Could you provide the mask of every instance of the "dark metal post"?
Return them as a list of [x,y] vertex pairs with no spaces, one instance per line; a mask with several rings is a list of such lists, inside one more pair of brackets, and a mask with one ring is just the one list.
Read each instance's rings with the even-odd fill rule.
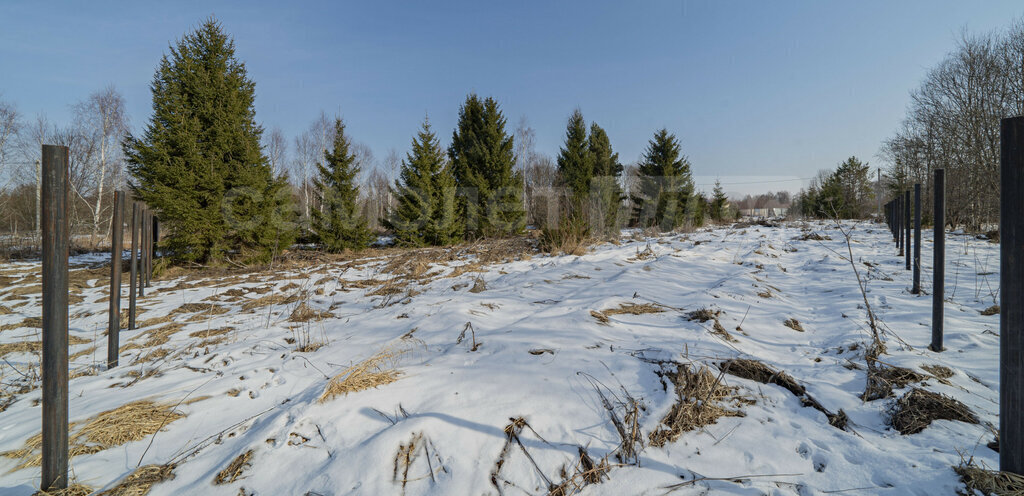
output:
[[1000,470],[1017,474],[1024,474],[1024,416],[1021,411],[1024,406],[1024,218],[1021,214],[1024,210],[1024,117],[1005,118],[1001,122],[1001,162],[1000,223],[1000,392],[1000,435],[999,440]]
[[42,200],[41,204],[42,238],[42,432],[41,488],[47,490],[67,488],[68,460],[68,290],[69,218],[67,214],[69,153],[65,146],[42,145]]
[[934,206],[933,216],[934,220],[933,249],[933,285],[932,324],[932,341],[930,347],[932,351],[941,352],[943,348],[944,302],[945,234],[944,228],[945,204],[944,169],[935,169],[934,174],[934,183],[933,194]]
[[921,242],[922,238],[921,229],[921,184],[917,182],[914,186],[914,245],[913,268],[913,283],[912,294],[920,294],[921,251]]
[[136,314],[137,286],[139,233],[139,220],[140,214],[138,202],[132,202],[132,209],[131,233],[132,239],[130,262],[129,303],[129,329],[135,329]]
[[138,231],[139,231],[139,258],[138,260],[139,266],[137,274],[138,279],[136,284],[139,297],[145,297],[145,279],[146,265],[145,261],[146,257],[145,244],[146,220],[146,208],[144,204],[140,204]]
[[150,287],[149,277],[150,273],[150,261],[151,245],[150,241],[151,231],[151,213],[147,207],[143,212],[142,248],[143,252],[142,265],[143,269],[142,276],[143,281],[141,285],[146,288]]
[[905,266],[906,270],[911,270],[911,237],[912,233],[911,226],[911,197],[910,190],[906,190],[904,194],[904,209],[903,213],[904,219],[905,241]]
[[114,208],[111,232],[112,236],[111,245],[111,280],[109,300],[108,335],[108,350],[107,365],[108,369],[118,366],[119,348],[120,316],[120,309],[122,261],[122,251],[124,196],[122,191],[115,191]]
[[896,199],[896,226],[898,242],[897,245],[899,249],[898,256],[903,256],[904,246],[904,239],[902,225],[902,195],[898,195]]

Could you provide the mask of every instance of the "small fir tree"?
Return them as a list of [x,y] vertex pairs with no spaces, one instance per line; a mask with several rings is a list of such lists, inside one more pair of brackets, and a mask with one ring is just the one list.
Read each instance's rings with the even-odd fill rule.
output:
[[713,197],[711,201],[710,212],[711,219],[718,222],[728,219],[728,199],[723,189],[719,180],[716,180],[713,192]]
[[621,186],[619,182],[624,169],[619,160],[618,154],[614,152],[607,134],[598,124],[592,122],[588,142],[588,147],[593,160],[593,176],[591,180],[591,191],[596,203],[595,213],[597,214],[595,225],[608,232],[614,230],[618,223],[618,213],[624,197]]
[[581,112],[578,108],[570,116],[567,125],[564,144],[557,159],[558,185],[567,189],[570,214],[580,214],[590,191],[590,185],[594,170],[594,163],[593,156],[588,145],[587,128]]
[[396,182],[394,191],[397,197],[397,206],[385,221],[385,226],[394,232],[396,244],[404,246],[444,245],[458,242],[461,238],[463,227],[460,223],[456,210],[455,179],[444,152],[430,126],[429,121],[425,120],[417,136],[412,142],[412,149],[402,165],[401,180]]
[[681,153],[681,147],[675,136],[664,129],[657,131],[649,143],[639,167],[639,178],[637,190],[632,196],[639,225],[647,227],[653,226],[668,231],[683,225],[687,218],[687,208],[693,187],[689,161]]
[[126,136],[123,146],[134,194],[159,213],[163,236],[161,243],[176,259],[214,264],[233,253],[254,261],[267,260],[275,251],[287,248],[294,238],[294,213],[284,177],[275,178],[259,144],[263,129],[255,122],[254,84],[248,77],[245,65],[236,58],[234,44],[216,19],[211,17],[176,43],[160,61],[151,84],[153,113],[141,137]]
[[449,147],[449,155],[457,186],[460,190],[459,213],[465,221],[465,232],[468,237],[501,236],[520,233],[525,225],[525,212],[522,201],[522,178],[520,173],[514,170],[515,159],[513,149],[513,138],[505,132],[506,121],[494,99],[490,98],[483,100],[471,93],[460,108],[458,124]]
[[367,226],[367,220],[359,214],[357,204],[359,192],[356,181],[360,168],[355,162],[355,156],[350,150],[351,144],[349,139],[345,134],[345,126],[341,119],[336,119],[334,139],[332,149],[324,152],[325,164],[316,163],[319,175],[313,182],[321,209],[312,209],[313,232],[325,251],[338,252],[348,249],[362,249],[369,245],[373,235]]

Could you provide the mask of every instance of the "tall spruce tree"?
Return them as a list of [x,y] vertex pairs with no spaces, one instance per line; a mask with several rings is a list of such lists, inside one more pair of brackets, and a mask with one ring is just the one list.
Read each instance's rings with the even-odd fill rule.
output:
[[676,137],[663,128],[655,133],[654,137],[649,142],[638,171],[639,175],[637,190],[632,196],[638,221],[641,226],[653,226],[667,231],[681,226],[687,221],[689,201],[694,189],[689,161],[681,153],[681,147]]
[[320,209],[312,209],[313,232],[324,249],[330,252],[338,252],[348,249],[363,249],[371,242],[372,234],[367,225],[367,219],[360,214],[357,204],[359,194],[356,179],[361,169],[355,162],[356,156],[350,151],[351,145],[349,138],[345,134],[345,125],[341,119],[336,119],[332,149],[324,152],[325,164],[317,163],[319,176],[313,180]]
[[719,180],[716,180],[710,207],[710,216],[712,220],[719,222],[727,219],[728,199],[723,189]]
[[254,83],[248,78],[245,64],[236,59],[234,44],[216,19],[211,17],[171,46],[159,63],[151,85],[153,113],[141,138],[127,135],[123,144],[134,194],[158,212],[163,230],[162,244],[179,260],[215,263],[232,253],[250,260],[266,259],[277,250],[287,248],[294,238],[293,209],[284,178],[275,178],[259,144],[263,129],[255,122]]
[[567,189],[569,203],[568,208],[570,215],[582,213],[582,209],[586,202],[589,193],[594,170],[594,158],[588,146],[587,129],[584,119],[580,110],[576,108],[571,115],[567,124],[564,144],[557,159],[558,185]]
[[383,224],[394,232],[396,244],[403,246],[445,245],[460,241],[463,227],[457,214],[456,202],[455,179],[445,153],[431,128],[429,121],[425,120],[420,131],[412,142],[412,149],[402,165],[400,182],[396,180],[394,191],[397,197],[397,206]]
[[617,225],[619,209],[624,198],[621,185],[619,181],[623,172],[623,166],[619,161],[618,154],[613,151],[607,134],[597,123],[591,123],[588,147],[593,160],[593,176],[591,182],[591,186],[596,202],[597,223],[605,231],[613,230]]
[[522,178],[520,173],[514,170],[513,138],[504,131],[506,122],[495,100],[489,97],[483,100],[471,93],[460,108],[458,124],[449,147],[449,155],[457,186],[460,190],[459,212],[465,223],[465,232],[468,237],[499,236],[520,233],[525,225],[525,213],[522,203]]

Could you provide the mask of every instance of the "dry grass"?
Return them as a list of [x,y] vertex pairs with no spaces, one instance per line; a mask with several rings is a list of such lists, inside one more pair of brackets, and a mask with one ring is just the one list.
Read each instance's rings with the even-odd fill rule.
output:
[[273,305],[281,305],[293,303],[299,300],[298,295],[295,294],[287,296],[279,293],[275,293],[266,296],[246,301],[242,306],[242,311],[250,311]]
[[74,353],[69,356],[69,361],[73,361],[84,356],[89,355],[93,353],[98,349],[97,346],[92,346]]
[[[171,316],[163,316],[142,320],[136,320],[136,328],[140,329],[166,323],[174,321]],[[128,321],[124,320],[125,325],[123,327],[125,330],[127,327],[127,322]]]
[[961,482],[965,485],[967,492],[958,494],[979,494],[1001,496],[1024,496],[1024,476],[1017,474],[986,469],[977,465],[971,460],[967,460],[952,468],[960,477]]
[[304,302],[298,305],[291,313],[289,319],[290,322],[308,322],[312,320],[317,321],[324,320],[322,319],[333,317],[329,312],[321,311],[312,308]]
[[730,359],[721,363],[719,367],[724,373],[765,384],[774,384],[784,388],[796,396],[803,396],[806,392],[805,388],[798,383],[793,377],[783,371],[776,371],[769,366],[759,361],[748,359]]
[[952,398],[922,389],[915,388],[896,401],[890,412],[890,425],[904,435],[919,433],[936,420],[951,420],[974,424],[978,423],[977,417],[962,403]]
[[190,333],[188,337],[201,338],[209,338],[223,335],[228,333],[234,330],[236,328],[228,326],[229,327],[223,327],[212,329],[196,331]]
[[217,485],[227,484],[234,482],[242,477],[246,469],[251,468],[251,459],[254,451],[250,449],[232,460],[228,465],[216,475],[213,482]]
[[100,492],[95,496],[146,496],[149,492],[153,485],[163,481],[173,479],[174,475],[173,470],[175,465],[147,465],[138,468],[119,482],[117,485],[105,491]]
[[389,346],[372,356],[360,362],[350,366],[330,379],[318,401],[322,403],[340,395],[344,395],[395,382],[399,377],[401,373],[397,368],[398,360],[408,352],[408,348]]
[[661,313],[665,311],[663,307],[657,304],[649,303],[637,304],[629,302],[621,303],[618,308],[612,308],[599,311],[590,311],[591,315],[597,319],[601,324],[609,324],[609,316],[622,314],[637,315],[656,313]]
[[[174,410],[172,405],[142,400],[123,405],[115,409],[103,412],[84,422],[72,422],[69,426],[69,457],[94,453],[142,439],[159,431],[166,425],[185,416]],[[21,460],[20,464],[14,468],[12,472],[28,467],[39,466],[41,462],[41,434],[36,434],[26,440],[22,448],[1,453],[0,456]]]
[[940,380],[945,380],[953,377],[954,373],[950,368],[941,365],[933,364],[925,365],[919,367],[923,370],[934,377]]
[[[22,352],[37,352],[41,351],[41,341],[20,341],[22,342],[6,343],[0,344],[0,357],[4,357],[8,354]],[[91,341],[72,335],[68,335],[68,341],[69,345],[77,345],[89,343]]]
[[548,496],[568,496],[580,493],[586,485],[598,484],[608,477],[610,466],[606,457],[595,462],[584,447],[578,446],[578,460],[569,472],[563,465],[560,475],[563,480],[549,490]]
[[799,332],[804,332],[804,329],[798,320],[794,318],[791,318],[784,321],[783,325],[792,329]]
[[668,375],[675,385],[676,401],[669,413],[663,418],[660,426],[649,434],[650,445],[659,447],[676,440],[683,433],[714,423],[722,416],[743,416],[742,411],[735,409],[744,404],[753,404],[752,400],[740,396],[736,387],[724,385],[707,367],[702,366],[695,370],[687,365],[679,364],[676,373]]
[[[167,343],[172,335],[180,331],[185,326],[180,323],[170,323],[170,324],[144,332],[135,337],[128,343],[121,347],[120,352],[122,352],[133,349],[139,349],[159,346]],[[140,342],[144,336],[146,338],[144,342]]]
[[41,489],[32,495],[34,496],[89,496],[93,491],[91,487],[79,483],[75,483],[64,489],[46,490]]
[[710,320],[717,320],[718,316],[722,314],[721,310],[713,310],[709,308],[702,308],[688,313],[686,317],[690,321],[696,321],[704,323]]
[[980,312],[982,316],[988,316],[995,315],[1000,313],[1000,306],[998,305],[992,305],[992,306],[985,309]]

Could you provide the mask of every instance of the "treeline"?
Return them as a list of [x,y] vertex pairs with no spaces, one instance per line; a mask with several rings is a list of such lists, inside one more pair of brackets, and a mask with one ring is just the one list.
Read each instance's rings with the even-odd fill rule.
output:
[[793,198],[793,207],[791,211],[793,215],[808,218],[826,218],[859,219],[867,218],[876,211],[876,191],[877,182],[872,180],[868,163],[860,161],[857,157],[850,157],[835,169],[820,171],[805,189],[801,189]]
[[628,226],[669,230],[734,218],[735,212],[718,183],[711,198],[695,189],[690,165],[677,138],[665,128],[655,132],[639,162],[624,166],[601,125],[586,122],[578,109],[569,118],[563,147],[555,161],[534,151],[534,132],[524,121],[512,132],[496,100],[470,94],[458,109],[458,122],[445,148],[426,118],[404,158],[391,151],[380,168],[368,146],[355,141],[342,120],[322,114],[290,144],[280,129],[265,130],[255,119],[253,82],[235,55],[234,42],[213,17],[175,42],[160,61],[151,83],[153,112],[139,135],[129,132],[122,96],[111,86],[76,107],[75,122],[65,129],[52,126],[42,116],[29,126],[12,105],[0,104],[0,168],[12,164],[7,183],[0,185],[0,230],[32,230],[38,219],[39,170],[35,163],[42,142],[69,145],[76,207],[71,223],[94,239],[108,235],[112,190],[125,188],[160,213],[163,247],[180,260],[200,263],[265,260],[298,242],[313,243],[331,252],[364,248],[381,234],[390,233],[399,246],[441,245],[479,238],[517,235],[530,224],[542,230],[548,247],[557,250],[563,238],[594,239]]
[[921,183],[924,197],[923,205],[930,206],[922,212],[927,222],[931,220],[933,170],[940,168],[946,169],[946,218],[949,225],[976,230],[998,223],[999,199],[1000,119],[1024,114],[1024,22],[1019,21],[1005,31],[983,34],[963,34],[956,46],[938,65],[930,69],[919,87],[911,92],[911,102],[901,128],[883,144],[882,154],[890,164],[886,171],[887,198]]

